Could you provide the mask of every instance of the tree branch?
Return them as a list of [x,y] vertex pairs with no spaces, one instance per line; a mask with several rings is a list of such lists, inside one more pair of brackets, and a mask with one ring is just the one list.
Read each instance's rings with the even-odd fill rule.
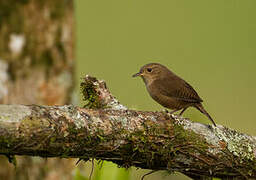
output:
[[129,110],[118,102],[109,92],[104,81],[100,81],[87,75],[81,87],[86,103],[85,108],[78,107],[71,105],[60,106],[14,105],[0,105],[0,153],[8,156],[13,155],[23,155],[47,157],[81,158],[88,159],[92,158],[111,161],[123,167],[128,167],[132,166],[155,170],[179,171],[191,177],[201,176],[214,177],[237,177],[241,179],[256,178],[256,138],[219,125],[216,127],[193,122],[181,117],[163,112],[149,112]]

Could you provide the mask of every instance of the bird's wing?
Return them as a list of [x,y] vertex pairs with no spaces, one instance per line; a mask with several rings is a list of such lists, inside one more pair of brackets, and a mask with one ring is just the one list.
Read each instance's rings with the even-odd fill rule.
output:
[[196,103],[203,102],[203,101],[199,96],[192,86],[182,79],[176,76],[171,78],[166,78],[158,79],[153,82],[156,87],[158,88],[159,92],[160,93],[166,96],[177,99],[182,101]]

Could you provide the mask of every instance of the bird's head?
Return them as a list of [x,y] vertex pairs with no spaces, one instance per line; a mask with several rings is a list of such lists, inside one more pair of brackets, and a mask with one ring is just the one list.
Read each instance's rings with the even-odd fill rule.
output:
[[142,78],[146,84],[147,84],[155,80],[156,79],[162,78],[161,77],[166,75],[166,73],[170,72],[166,67],[160,64],[156,63],[149,63],[151,64],[147,64],[142,67],[141,67],[140,71],[132,76],[132,77],[136,77],[138,76],[142,77]]

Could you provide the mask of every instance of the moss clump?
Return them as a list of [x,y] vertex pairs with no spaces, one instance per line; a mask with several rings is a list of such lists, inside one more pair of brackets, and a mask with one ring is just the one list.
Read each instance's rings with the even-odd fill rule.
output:
[[25,129],[32,130],[35,128],[36,129],[41,129],[41,127],[46,126],[50,125],[49,124],[49,120],[45,119],[41,120],[39,120],[35,117],[27,117],[29,118],[25,118],[20,122],[22,122],[20,128],[22,130],[27,130]]
[[[190,163],[185,156],[187,156],[190,154],[194,154],[196,155],[200,152],[204,152],[208,148],[208,144],[202,139],[202,137],[192,131],[187,131],[180,125],[169,123],[163,124],[157,123],[155,124],[150,121],[145,121],[143,124],[145,130],[137,131],[129,137],[130,142],[127,148],[131,148],[133,155],[126,158],[131,162],[135,159],[140,159],[144,163],[146,167],[160,167],[168,165],[167,169],[168,168],[179,163],[184,160],[184,162],[188,164]],[[197,162],[198,165],[203,168],[204,166],[203,162]],[[177,158],[173,157],[177,156]]]
[[13,164],[16,169],[17,166],[17,161],[15,156],[13,155],[8,155],[7,153],[6,157],[8,158],[9,163]]
[[102,103],[98,94],[96,90],[96,87],[95,82],[97,82],[96,78],[88,76],[84,78],[84,82],[81,83],[80,86],[81,91],[83,96],[83,100],[86,104],[82,107],[94,109],[104,108],[104,104]]

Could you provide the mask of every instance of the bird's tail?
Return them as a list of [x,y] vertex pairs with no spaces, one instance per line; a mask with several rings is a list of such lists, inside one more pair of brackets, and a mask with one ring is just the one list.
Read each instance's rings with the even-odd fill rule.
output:
[[195,104],[194,107],[199,110],[199,111],[207,116],[211,121],[214,125],[215,127],[216,125],[216,124],[209,114],[208,113],[204,108],[202,104],[200,102],[199,104]]

